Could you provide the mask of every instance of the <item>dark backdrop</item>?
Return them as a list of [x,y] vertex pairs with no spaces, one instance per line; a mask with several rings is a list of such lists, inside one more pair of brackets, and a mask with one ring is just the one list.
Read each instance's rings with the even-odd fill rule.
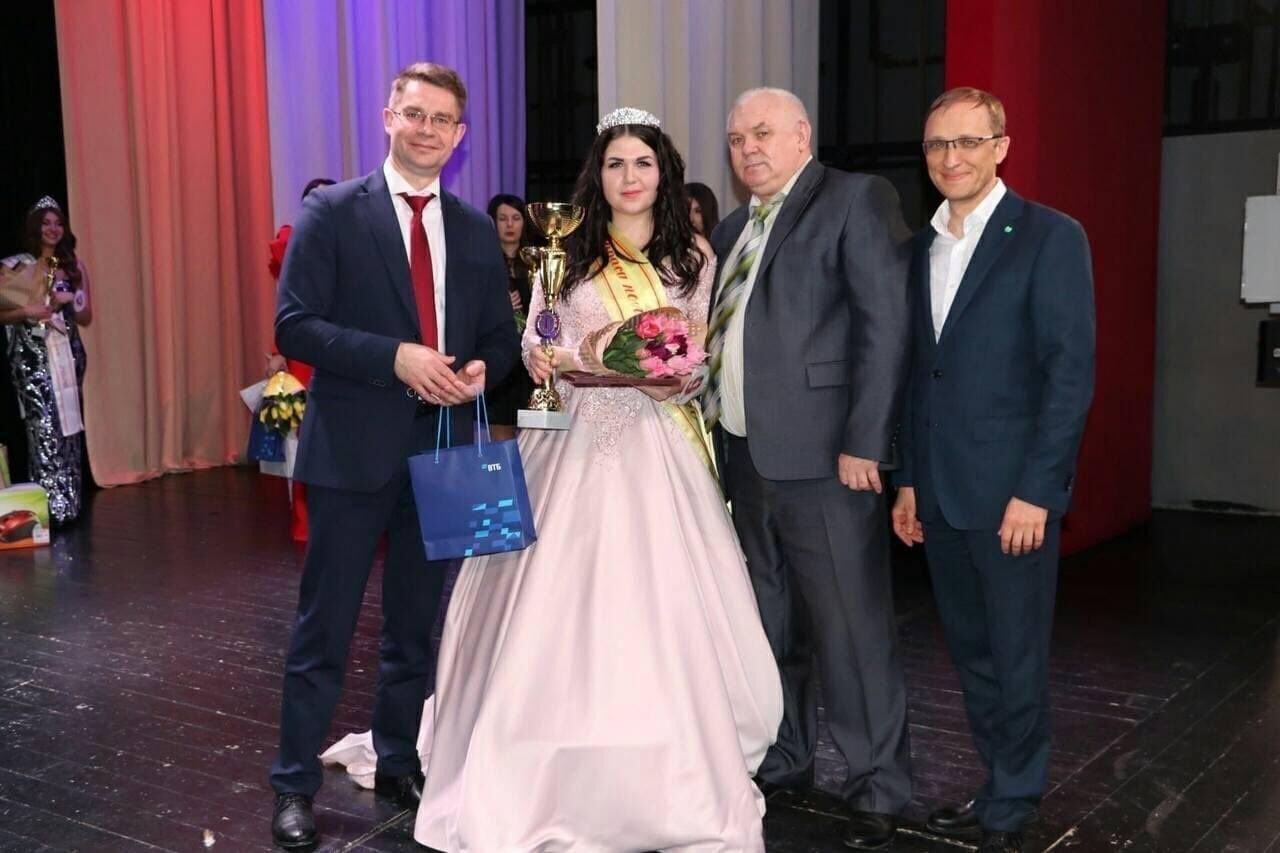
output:
[[[0,116],[4,116],[3,148],[0,161],[5,164],[3,178],[0,182],[0,258],[22,251],[21,233],[26,211],[42,196],[51,195],[65,206],[67,192],[53,0],[24,0],[5,9],[5,51],[0,73]],[[27,480],[26,440],[11,382],[6,345],[0,353],[0,440],[9,450],[11,471],[15,480]]]

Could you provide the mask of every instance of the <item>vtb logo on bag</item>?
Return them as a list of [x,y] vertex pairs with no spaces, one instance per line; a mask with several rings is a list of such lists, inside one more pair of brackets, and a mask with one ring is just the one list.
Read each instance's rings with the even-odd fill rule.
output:
[[502,470],[502,466],[501,463],[491,463],[487,464],[482,464],[481,469],[487,472],[497,472]]

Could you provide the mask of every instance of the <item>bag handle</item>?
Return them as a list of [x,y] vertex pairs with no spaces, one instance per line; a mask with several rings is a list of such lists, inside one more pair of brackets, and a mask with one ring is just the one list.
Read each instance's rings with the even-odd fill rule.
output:
[[[492,442],[489,419],[484,393],[482,392],[476,397],[476,426],[483,425],[483,431],[477,430],[477,456],[483,456],[484,448],[486,441]],[[451,448],[451,407],[442,407],[438,416],[437,437],[434,461],[438,464],[441,448],[441,442],[443,437],[445,450]]]
[[487,404],[482,390],[476,399],[476,427],[483,426],[483,430],[477,428],[476,432],[478,455],[483,455],[485,441],[492,442],[490,430],[489,417],[487,411]]
[[450,409],[446,407],[442,407],[438,412],[437,429],[437,437],[434,461],[438,464],[439,460],[441,447],[441,440],[443,435],[446,449],[451,448],[451,414]]

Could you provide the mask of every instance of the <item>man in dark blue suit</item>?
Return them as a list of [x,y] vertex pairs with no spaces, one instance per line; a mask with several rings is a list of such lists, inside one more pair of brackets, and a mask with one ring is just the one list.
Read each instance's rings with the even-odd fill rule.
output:
[[518,341],[507,295],[507,269],[490,219],[440,188],[439,174],[464,134],[465,88],[454,70],[419,62],[397,75],[382,119],[391,144],[386,162],[367,176],[312,192],[294,229],[281,278],[275,337],[283,354],[315,365],[294,473],[307,486],[311,528],[300,589],[297,619],[285,669],[279,754],[270,774],[276,796],[272,838],[287,850],[311,847],[317,840],[311,800],[323,781],[318,754],[328,733],[375,549],[385,533],[388,544],[383,575],[381,659],[372,726],[377,759],[376,790],[404,807],[415,808],[422,784],[416,737],[434,666],[429,637],[442,597],[445,563],[426,561],[408,474],[407,457],[435,446],[438,419],[454,404],[452,434],[466,440],[472,425],[469,402],[489,380],[501,380],[518,358]]
[[1022,829],[1033,816],[1046,786],[1049,754],[1048,657],[1056,585],[1061,517],[1068,507],[1075,465],[1093,390],[1095,333],[1090,253],[1082,227],[1064,214],[1017,197],[996,175],[1010,148],[1002,104],[991,94],[968,88],[949,91],[935,100],[926,119],[924,147],[929,176],[945,199],[930,223],[915,239],[909,283],[912,303],[912,363],[901,435],[902,464],[893,514],[894,532],[908,545],[923,542],[947,642],[960,676],[973,737],[989,778],[971,803],[939,809],[929,817],[929,828],[945,834],[981,835],[981,851],[1021,851]]

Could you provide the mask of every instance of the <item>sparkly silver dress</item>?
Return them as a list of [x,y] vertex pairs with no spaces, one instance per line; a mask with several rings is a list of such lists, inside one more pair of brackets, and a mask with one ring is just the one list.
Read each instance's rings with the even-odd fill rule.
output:
[[[67,524],[79,515],[82,498],[82,467],[84,432],[64,437],[55,399],[45,334],[62,334],[34,323],[22,322],[5,326],[11,373],[27,435],[30,479],[40,484],[48,494],[51,521],[55,524]],[[87,360],[72,307],[66,304],[60,310],[74,359],[77,386],[82,389]]]

